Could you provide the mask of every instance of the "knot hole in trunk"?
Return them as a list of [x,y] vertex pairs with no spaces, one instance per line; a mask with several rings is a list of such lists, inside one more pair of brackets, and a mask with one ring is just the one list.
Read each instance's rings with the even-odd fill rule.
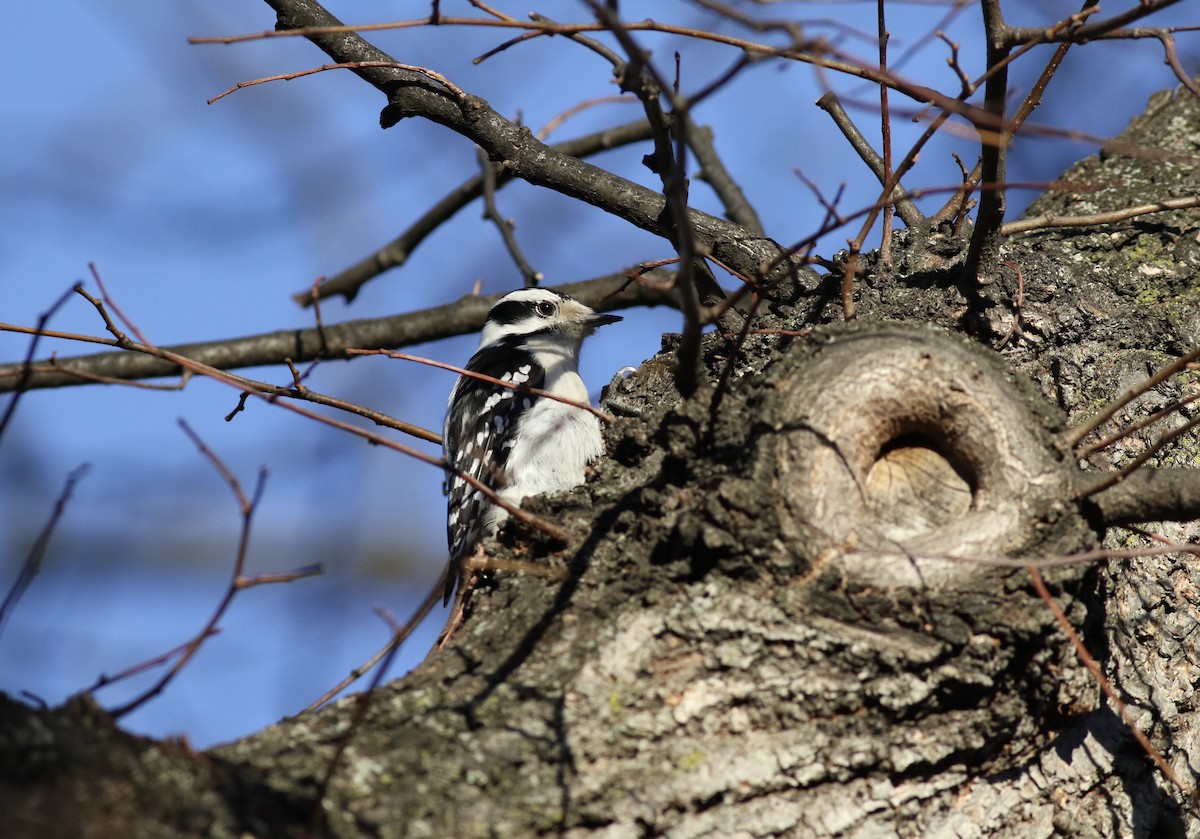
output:
[[946,558],[986,558],[1027,549],[1047,536],[1047,521],[1061,519],[1070,471],[1031,388],[1019,388],[995,354],[933,328],[870,324],[828,331],[803,351],[773,383],[781,395],[772,423],[778,431],[772,477],[782,493],[785,534],[792,540],[791,551],[809,562],[849,545],[845,569],[860,572],[873,583],[929,583],[933,578],[975,573],[973,564],[946,562]]

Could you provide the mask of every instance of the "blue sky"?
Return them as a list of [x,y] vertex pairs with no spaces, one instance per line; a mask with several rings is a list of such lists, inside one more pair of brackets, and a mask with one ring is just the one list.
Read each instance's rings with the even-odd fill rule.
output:
[[[13,27],[24,34],[0,58],[4,73],[0,208],[0,321],[30,325],[68,288],[95,263],[114,299],[150,340],[162,344],[251,334],[312,324],[289,295],[367,256],[475,169],[471,144],[437,127],[410,119],[385,132],[378,128],[381,95],[345,71],[245,89],[210,106],[204,101],[240,81],[324,64],[316,48],[296,38],[227,46],[191,46],[187,37],[271,29],[273,17],[261,2],[222,0],[207,3],[140,3],[132,10],[85,3],[67,16],[46,4],[20,4]],[[320,561],[326,576],[239,594],[221,629],[166,693],[123,721],[130,729],[158,735],[186,734],[199,746],[239,736],[303,707],[385,642],[388,632],[375,606],[403,617],[431,586],[444,562],[443,502],[438,471],[262,404],[226,422],[237,393],[201,380],[178,392],[95,386],[27,394],[0,446],[0,588],[7,589],[73,467],[88,463],[39,575],[0,635],[0,690],[58,702],[96,680],[187,640],[213,612],[232,567],[240,522],[231,492],[177,426],[185,418],[249,488],[260,466],[270,471],[246,569],[251,573],[282,571]],[[779,242],[799,240],[817,226],[823,211],[795,173],[798,168],[830,197],[845,183],[844,210],[873,201],[871,179],[814,102],[828,83],[848,97],[871,100],[871,89],[798,66],[762,62],[700,108],[695,118],[714,127],[720,151]],[[370,38],[405,63],[427,66],[537,129],[579,100],[615,94],[609,71],[596,57],[560,38],[524,44],[474,66],[468,60],[506,38],[500,31],[443,28],[379,33]],[[426,242],[405,266],[368,285],[352,305],[325,303],[325,322],[392,314],[453,301],[479,281],[490,294],[521,282],[495,231],[472,205]],[[517,183],[499,196],[530,259],[552,284],[583,279],[670,255],[664,243],[566,199]],[[1175,84],[1152,42],[1091,45],[1072,54],[1036,119],[1102,136],[1116,133],[1154,90]],[[309,385],[430,428],[439,428],[451,374],[379,358],[322,365]],[[651,356],[677,317],[662,310],[628,313],[625,323],[602,330],[585,351],[584,375],[595,395],[617,369]],[[773,6],[773,12],[841,23],[809,27],[868,60],[875,47],[845,26],[873,32],[875,3],[797,4]],[[1094,149],[1082,143],[1034,138],[1018,142],[1009,176],[1017,180],[1047,179]],[[660,61],[681,50],[685,87],[699,87],[734,58],[713,46],[644,36]],[[971,163],[978,152],[967,131],[931,143],[910,186],[950,183],[957,176],[951,150]],[[947,12],[945,4],[909,3],[890,6],[893,57],[905,53]],[[931,41],[900,69],[925,84],[955,89],[944,46]],[[637,117],[635,104],[600,105],[565,123],[551,139],[564,139]],[[969,72],[981,69],[974,8],[948,25]],[[104,329],[85,301],[72,299],[53,319],[52,328],[98,334]],[[1073,2],[1007,3],[1013,23],[1044,23],[1074,10]],[[595,161],[653,187],[638,150],[609,154]],[[376,2],[330,2],[334,13],[354,23],[389,19]],[[473,336],[413,350],[459,364],[471,354]],[[399,673],[423,657],[443,618],[438,613],[410,644]],[[706,17],[680,3],[654,3],[656,19],[703,22]],[[149,684],[144,680],[104,689],[99,702],[115,706]],[[0,332],[0,361],[22,358],[27,339]],[[1022,94],[1041,67],[1036,59],[1014,67],[1014,87]],[[877,114],[851,110],[869,138],[877,137]],[[41,353],[77,354],[85,348],[47,341]],[[702,184],[695,185],[694,204],[720,212]],[[896,149],[921,129],[898,119]],[[287,370],[249,370],[253,377],[287,383]],[[832,254],[853,230],[827,237],[820,252]],[[1185,66],[1196,72],[1196,50],[1180,36]],[[584,18],[582,7],[560,2],[558,18]],[[466,4],[442,3],[445,14],[469,14]],[[404,4],[401,15],[420,13],[426,4]]]

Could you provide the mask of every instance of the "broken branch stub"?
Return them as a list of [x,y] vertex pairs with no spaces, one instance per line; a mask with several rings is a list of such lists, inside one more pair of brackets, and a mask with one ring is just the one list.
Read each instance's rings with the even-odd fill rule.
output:
[[777,431],[774,468],[782,497],[782,525],[797,555],[815,563],[836,554],[839,574],[870,585],[955,585],[987,572],[986,564],[950,560],[1046,554],[1091,541],[1090,529],[1069,501],[1072,464],[1046,426],[1036,395],[1024,393],[989,353],[934,328],[890,325],[880,328],[839,330],[810,346],[802,363],[789,365],[773,384],[781,393],[772,423]]

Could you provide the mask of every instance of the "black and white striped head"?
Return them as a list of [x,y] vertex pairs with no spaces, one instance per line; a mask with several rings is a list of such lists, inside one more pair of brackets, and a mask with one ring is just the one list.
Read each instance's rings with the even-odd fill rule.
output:
[[523,288],[504,295],[490,310],[482,330],[478,351],[505,342],[543,340],[577,348],[587,336],[600,326],[623,320],[619,316],[598,313],[589,307],[558,291],[542,288]]

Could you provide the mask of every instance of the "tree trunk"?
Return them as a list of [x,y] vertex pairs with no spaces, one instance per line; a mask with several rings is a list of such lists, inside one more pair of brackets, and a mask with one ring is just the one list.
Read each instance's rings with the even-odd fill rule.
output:
[[[708,385],[685,403],[672,394],[670,348],[609,388],[608,456],[585,489],[526,505],[572,534],[567,548],[511,525],[489,546],[491,555],[566,566],[566,582],[497,571],[485,577],[453,642],[407,677],[377,690],[316,813],[316,790],[356,707],[355,697],[203,754],[126,735],[83,699],[48,712],[0,703],[0,809],[13,836],[300,836],[310,831],[336,836],[850,836],[1197,836],[1196,805],[1156,770],[1084,666],[1019,562],[1093,549],[1105,539],[1104,499],[1076,497],[1090,479],[1061,437],[1063,428],[1196,343],[1200,212],[1187,209],[1092,228],[1039,230],[1009,239],[981,318],[958,291],[965,241],[899,234],[890,266],[873,263],[858,285],[856,326],[821,326],[805,337],[777,333],[836,319],[837,281],[781,288],[739,351],[734,337],[710,334],[704,346]],[[1195,638],[1200,582],[1194,562],[1169,557],[1042,569],[1051,591],[1180,779],[1193,784],[1200,757]],[[1030,213],[1089,214],[1200,192],[1195,156],[1200,106],[1186,95],[1161,94],[1120,139],[1068,172]],[[1149,438],[1135,434],[1090,457],[1091,472],[1127,463]],[[1173,399],[1169,384],[1138,404],[1147,414]],[[1194,437],[1161,462],[1190,466]]]

